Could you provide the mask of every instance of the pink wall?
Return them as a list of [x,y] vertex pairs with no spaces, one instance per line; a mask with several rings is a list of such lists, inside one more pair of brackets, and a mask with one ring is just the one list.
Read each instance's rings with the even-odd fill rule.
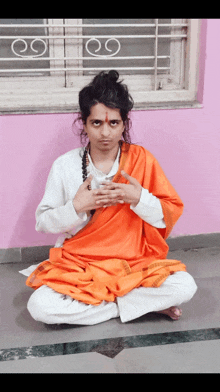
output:
[[[220,232],[220,210],[219,206],[220,192],[220,109],[219,105],[220,77],[220,52],[216,49],[216,45],[220,40],[220,20],[208,20],[207,31],[205,74],[204,84],[201,76],[199,94],[201,99],[204,86],[203,109],[192,109],[145,111],[134,111],[132,115],[133,123],[133,141],[142,145],[153,153],[159,161],[167,176],[178,192],[185,204],[185,210],[183,215],[177,223],[171,236],[216,232]],[[1,190],[0,211],[1,221],[0,248],[46,245],[53,244],[57,236],[35,232],[35,210],[43,195],[46,181],[52,163],[58,156],[73,148],[80,147],[79,139],[72,132],[72,125],[74,118],[74,114],[40,114],[38,115],[12,115],[0,116],[1,153],[0,157],[1,169]],[[205,36],[202,40],[201,70],[204,68],[204,58]]]

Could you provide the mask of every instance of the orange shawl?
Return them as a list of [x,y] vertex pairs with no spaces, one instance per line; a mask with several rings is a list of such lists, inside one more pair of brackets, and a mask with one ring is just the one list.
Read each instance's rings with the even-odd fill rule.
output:
[[117,296],[122,296],[133,289],[141,286],[148,287],[159,287],[169,275],[177,271],[186,271],[185,265],[179,261],[166,259],[169,247],[165,241],[183,210],[183,204],[176,192],[166,177],[157,161],[150,152],[139,146],[123,143],[119,169],[112,181],[116,182],[129,183],[120,173],[123,168],[131,176],[135,177],[143,187],[160,199],[166,225],[166,229],[158,229],[148,224],[132,211],[129,204],[120,204],[110,207],[97,209],[94,215],[86,226],[70,239],[66,240],[61,248],[51,248],[49,260],[43,261],[28,278],[26,284],[35,289],[45,284],[58,292],[72,297],[87,304],[98,305],[103,301],[114,301]]

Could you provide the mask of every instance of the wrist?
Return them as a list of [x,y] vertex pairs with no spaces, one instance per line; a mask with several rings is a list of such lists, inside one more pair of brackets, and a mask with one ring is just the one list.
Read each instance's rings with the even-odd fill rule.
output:
[[137,206],[139,202],[141,197],[142,187],[140,186],[141,187],[137,190],[136,195],[136,196],[133,202],[131,203],[132,207],[136,207]]
[[79,201],[77,199],[73,199],[72,204],[73,202],[73,206],[77,214],[77,215],[82,212],[83,212],[81,209]]

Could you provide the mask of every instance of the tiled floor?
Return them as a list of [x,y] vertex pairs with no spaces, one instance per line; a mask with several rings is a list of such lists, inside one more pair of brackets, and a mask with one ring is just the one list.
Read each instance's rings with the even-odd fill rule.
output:
[[197,249],[186,251],[182,250],[170,252],[169,257],[182,260],[187,266],[188,272],[192,274],[198,286],[198,291],[190,302],[182,305],[183,315],[179,321],[172,321],[166,316],[153,313],[141,317],[128,323],[122,324],[119,318],[92,326],[46,325],[32,319],[26,308],[27,301],[33,290],[25,286],[25,277],[17,272],[23,268],[27,267],[27,263],[0,264],[0,373],[169,373],[220,373],[220,367],[220,247]]

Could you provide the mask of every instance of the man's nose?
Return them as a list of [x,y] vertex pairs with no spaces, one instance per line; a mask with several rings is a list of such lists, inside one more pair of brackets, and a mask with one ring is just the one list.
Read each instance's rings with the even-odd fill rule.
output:
[[110,133],[109,125],[106,121],[103,125],[101,132],[101,134],[102,136],[107,137]]

